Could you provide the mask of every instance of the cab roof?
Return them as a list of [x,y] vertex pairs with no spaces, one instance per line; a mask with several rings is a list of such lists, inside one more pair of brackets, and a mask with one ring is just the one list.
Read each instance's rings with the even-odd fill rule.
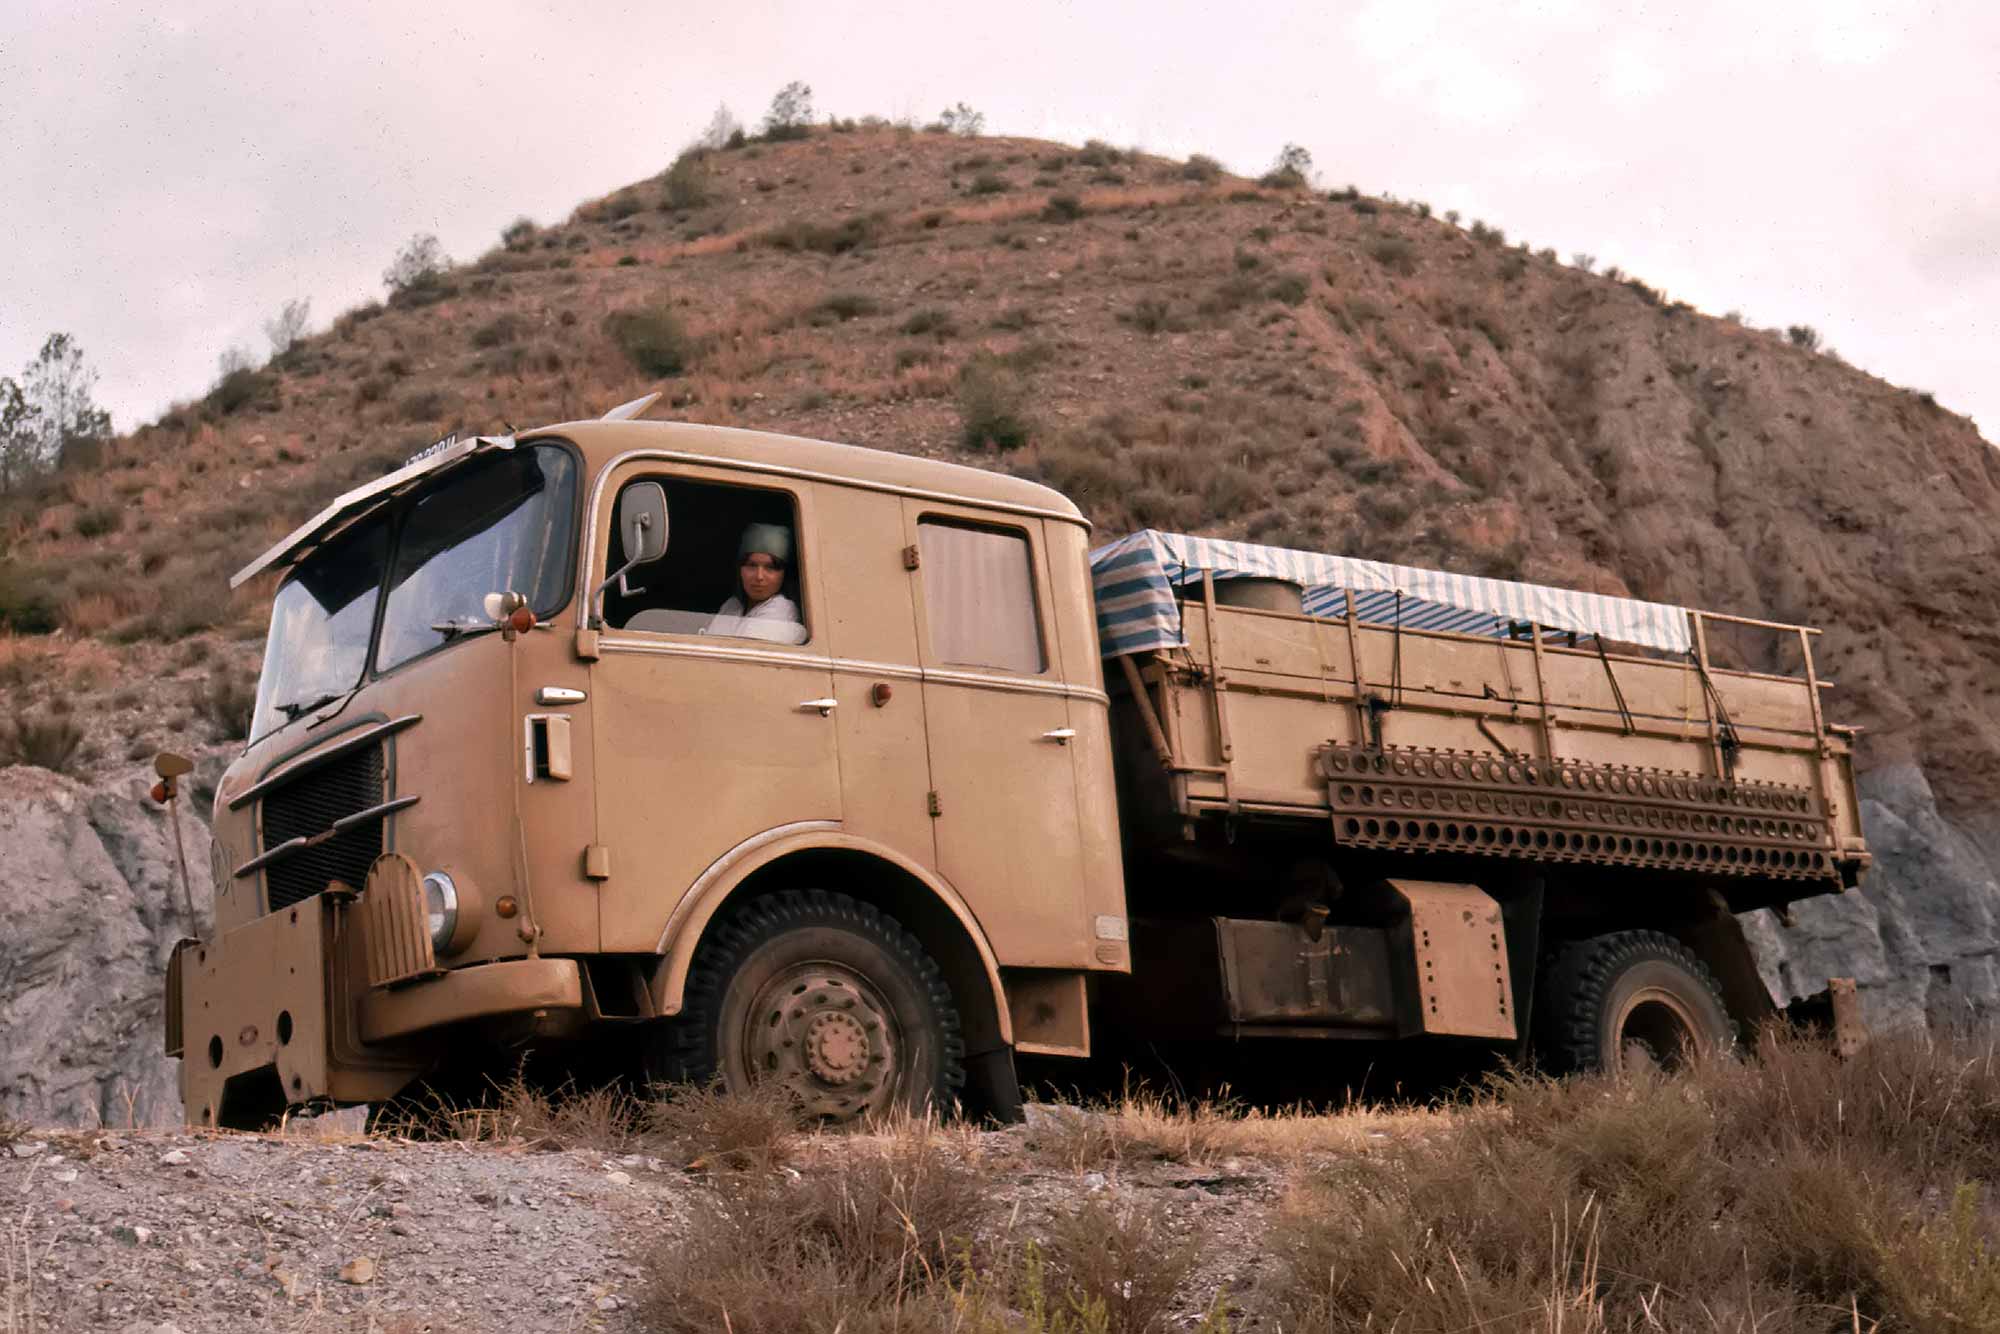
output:
[[683,422],[586,420],[522,432],[521,441],[558,436],[578,445],[593,476],[623,455],[640,452],[685,456],[688,461],[714,461],[782,475],[793,475],[961,499],[974,504],[1037,513],[1087,525],[1079,509],[1059,492],[1021,477],[895,452],[769,432]]
[[1077,507],[1057,491],[1026,479],[921,457],[782,434],[692,423],[621,420],[586,420],[537,428],[514,437],[480,437],[441,443],[420,453],[401,469],[342,494],[231,577],[232,589],[265,571],[294,563],[339,531],[431,476],[484,452],[542,440],[563,439],[580,449],[588,477],[594,478],[625,456],[648,455],[688,462],[738,466],[754,472],[858,485],[1038,515],[1089,527]]

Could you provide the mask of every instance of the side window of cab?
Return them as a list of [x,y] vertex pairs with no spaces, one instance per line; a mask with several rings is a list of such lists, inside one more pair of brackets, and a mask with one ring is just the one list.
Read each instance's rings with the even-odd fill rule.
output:
[[917,522],[925,601],[933,659],[941,665],[1040,675],[1048,666],[1038,610],[1031,547],[1026,534],[1016,529],[927,516]]
[[[739,486],[653,475],[626,483],[657,482],[665,489],[670,543],[663,559],[634,573],[623,593],[615,584],[605,591],[605,626],[615,630],[714,637],[790,645],[807,644],[812,637],[801,574],[802,546],[796,497],[780,489]],[[619,569],[626,559],[622,537],[614,528],[602,577]]]

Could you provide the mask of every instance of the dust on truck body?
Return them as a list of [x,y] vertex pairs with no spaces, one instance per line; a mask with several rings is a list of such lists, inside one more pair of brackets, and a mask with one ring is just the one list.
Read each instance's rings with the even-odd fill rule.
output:
[[[1846,733],[1824,721],[1805,630],[1799,676],[1724,670],[1709,657],[1707,613],[1147,531],[1090,554],[1089,526],[1061,495],[1025,480],[894,454],[744,431],[633,420],[622,410],[603,420],[448,444],[335,502],[236,576],[282,568],[250,740],[214,798],[214,933],[176,948],[167,975],[167,1034],[191,1123],[251,1127],[297,1104],[381,1102],[449,1070],[507,1071],[516,1051],[595,1052],[653,1079],[785,1080],[814,1114],[836,1119],[954,1099],[1004,1116],[1019,1105],[1014,1053],[1083,1057],[1106,1038],[1455,1038],[1488,1046],[1536,1042],[1552,1060],[1599,1064],[1717,1041],[1770,1010],[1732,913],[1838,890],[1865,867]],[[782,599],[745,616],[744,564],[779,573]]]

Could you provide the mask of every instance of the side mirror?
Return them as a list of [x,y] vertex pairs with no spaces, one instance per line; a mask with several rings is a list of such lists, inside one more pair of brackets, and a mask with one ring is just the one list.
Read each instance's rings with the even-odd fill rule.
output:
[[668,536],[668,517],[664,489],[659,482],[640,482],[627,487],[620,498],[617,511],[618,528],[625,545],[628,569],[657,561],[666,553]]

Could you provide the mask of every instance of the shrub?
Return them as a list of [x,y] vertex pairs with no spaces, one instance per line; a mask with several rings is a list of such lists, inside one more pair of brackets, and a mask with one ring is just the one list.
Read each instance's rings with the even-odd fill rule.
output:
[[1791,345],[1810,351],[1816,351],[1820,347],[1821,337],[1815,328],[1809,325],[1798,324],[1787,327],[1786,336]]
[[1221,164],[1215,158],[1202,154],[1192,154],[1180,168],[1180,174],[1184,179],[1201,182],[1210,182],[1216,180],[1222,173]]
[[276,410],[279,377],[271,372],[239,367],[226,373],[207,397],[207,404],[220,415],[227,416],[253,405],[266,410]]
[[1104,141],[1094,138],[1087,141],[1083,148],[1075,153],[1071,160],[1077,165],[1095,168],[1103,168],[1119,165],[1123,159],[1121,152]]
[[914,312],[899,326],[901,333],[912,336],[933,334],[942,339],[954,335],[957,331],[955,324],[948,312],[936,307],[927,307]]
[[73,529],[78,538],[93,539],[118,531],[122,525],[122,511],[115,505],[98,505],[86,507],[78,511],[73,522]]
[[1368,251],[1370,257],[1385,268],[1406,275],[1415,272],[1415,248],[1403,236],[1383,235],[1372,239]]
[[676,210],[690,210],[707,203],[711,197],[710,176],[706,150],[692,148],[678,156],[663,177],[663,201],[668,208]]
[[1040,216],[1044,221],[1067,223],[1081,218],[1085,211],[1083,204],[1077,196],[1067,193],[1058,193],[1050,197]]
[[60,773],[75,774],[84,739],[81,727],[72,719],[64,716],[34,717],[17,713],[0,726],[0,766],[29,765]]
[[939,123],[947,133],[967,138],[977,137],[982,133],[985,122],[985,115],[961,101],[939,114]]
[[605,320],[606,331],[639,371],[652,376],[670,376],[682,373],[693,360],[694,344],[678,317],[667,306],[656,304],[651,306],[612,312]]
[[23,569],[10,561],[0,561],[0,624],[13,633],[23,635],[43,635],[53,633],[60,625],[58,605],[49,587],[49,581],[40,571]]
[[208,723],[220,738],[231,741],[246,740],[256,697],[256,683],[253,679],[222,669],[214,669],[194,692],[191,702],[195,715]]
[[1289,272],[1275,276],[1268,289],[1269,297],[1288,306],[1299,306],[1309,293],[1310,281],[1306,275],[1295,272]]
[[1130,310],[1118,317],[1142,333],[1153,334],[1185,327],[1174,313],[1170,302],[1162,298],[1148,297],[1138,300]]
[[975,449],[1012,450],[1026,444],[1033,430],[1028,411],[1028,389],[1021,377],[992,357],[980,357],[969,363],[960,374],[957,398],[964,444]]
[[532,248],[536,239],[537,228],[533,221],[524,215],[517,218],[503,229],[500,234],[500,239],[504,249],[510,252],[522,252]]
[[980,172],[973,180],[968,188],[972,195],[991,195],[1005,192],[1010,188],[1009,183],[1004,177],[992,172]]
[[766,114],[763,125],[763,137],[770,142],[807,138],[814,115],[812,88],[802,81],[794,80],[783,86],[774,96]]
[[452,263],[435,234],[415,234],[400,250],[382,276],[383,284],[389,289],[391,304],[423,305],[452,294],[443,277]]
[[789,221],[762,234],[761,242],[778,250],[839,254],[860,248],[873,242],[882,229],[886,218],[878,212],[848,218],[834,225],[800,220]]
[[1481,220],[1474,220],[1468,231],[1474,240],[1498,247],[1505,244],[1505,234],[1504,229],[1487,225]]
[[399,400],[398,409],[403,420],[413,423],[427,423],[439,421],[446,413],[448,405],[448,395],[440,388],[425,388],[411,391]]
[[521,331],[521,321],[512,313],[504,313],[474,330],[471,336],[472,346],[479,348],[491,348],[515,342]]
[[858,293],[836,293],[823,298],[807,309],[804,316],[809,324],[820,326],[851,320],[861,316],[879,313],[880,303],[870,296]]
[[1306,148],[1295,143],[1287,143],[1280,151],[1271,168],[1260,179],[1260,185],[1270,188],[1296,188],[1310,185],[1313,169],[1312,155]]

